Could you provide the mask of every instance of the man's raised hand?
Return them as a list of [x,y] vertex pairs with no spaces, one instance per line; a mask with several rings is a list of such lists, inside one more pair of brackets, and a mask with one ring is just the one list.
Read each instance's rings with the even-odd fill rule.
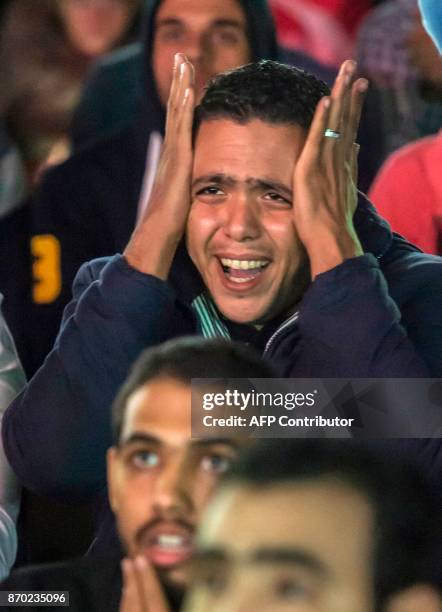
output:
[[357,204],[357,191],[356,186],[358,145],[355,144],[364,97],[368,84],[365,79],[355,79],[356,63],[350,60],[343,63],[339,74],[334,84],[330,97],[323,98],[318,105],[301,155],[296,165],[294,173],[294,220],[298,234],[306,249],[310,260],[312,280],[321,272],[329,270],[349,258],[361,255],[363,251],[353,225],[353,217]]
[[120,603],[119,612],[170,612],[170,609],[158,578],[154,570],[147,560],[140,556],[135,559],[131,559],[127,558],[122,561],[123,587],[122,597]]
[[144,215],[136,227],[124,252],[125,258],[132,267],[166,280],[177,247],[184,233],[191,200],[191,178],[193,162],[192,135],[193,112],[195,103],[194,82],[194,70],[192,65],[183,54],[176,54],[173,78],[168,104],[165,139],[151,195]]

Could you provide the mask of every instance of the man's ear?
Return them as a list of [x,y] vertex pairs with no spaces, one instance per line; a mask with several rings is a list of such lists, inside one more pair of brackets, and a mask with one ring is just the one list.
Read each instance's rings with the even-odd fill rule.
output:
[[442,595],[436,591],[434,587],[424,584],[417,584],[400,592],[392,597],[385,608],[385,612],[442,612]]
[[108,496],[110,505],[114,513],[116,513],[118,508],[116,491],[117,493],[117,480],[118,458],[118,452],[117,448],[113,446],[114,447],[109,448],[106,455],[107,467],[107,476]]

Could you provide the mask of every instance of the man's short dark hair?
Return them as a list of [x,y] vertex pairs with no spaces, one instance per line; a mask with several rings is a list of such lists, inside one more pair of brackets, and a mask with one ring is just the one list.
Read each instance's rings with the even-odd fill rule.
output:
[[336,479],[364,495],[373,506],[375,521],[374,546],[374,587],[376,610],[382,610],[390,596],[418,583],[430,584],[442,593],[442,522],[440,502],[419,470],[413,465],[387,453],[385,448],[368,448],[352,441],[322,440],[275,440],[261,442],[251,448],[232,468],[226,478],[226,483],[237,482],[260,487],[272,486],[281,482]]
[[133,366],[126,381],[120,390],[114,402],[112,413],[112,422],[114,443],[118,445],[123,425],[125,412],[128,399],[135,391],[153,379],[162,378],[171,378],[191,385],[191,378],[231,379],[270,378],[275,376],[273,369],[254,351],[243,344],[222,339],[206,340],[200,337],[185,337],[177,340],[172,340],[161,345],[147,349],[141,354]]
[[194,137],[203,121],[226,118],[244,125],[255,118],[271,124],[296,124],[307,130],[311,124],[317,104],[323,96],[329,95],[330,91],[325,83],[311,74],[299,69],[270,60],[262,60],[216,76],[209,82],[201,101],[195,110],[194,123]]

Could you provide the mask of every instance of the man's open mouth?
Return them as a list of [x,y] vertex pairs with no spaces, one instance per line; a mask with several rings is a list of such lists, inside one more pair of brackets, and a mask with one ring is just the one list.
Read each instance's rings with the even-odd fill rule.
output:
[[193,532],[183,526],[176,524],[163,524],[147,531],[144,535],[142,544],[144,553],[153,565],[160,567],[171,567],[184,562],[191,556],[193,549]]
[[269,265],[270,261],[266,259],[255,260],[220,258],[220,262],[224,273],[228,280],[238,284],[246,283],[258,278],[267,267]]

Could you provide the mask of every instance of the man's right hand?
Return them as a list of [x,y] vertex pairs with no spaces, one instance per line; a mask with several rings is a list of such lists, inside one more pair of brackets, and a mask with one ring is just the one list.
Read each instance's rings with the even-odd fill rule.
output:
[[184,233],[191,201],[191,178],[193,162],[192,135],[193,112],[195,103],[194,82],[194,70],[192,65],[183,54],[176,54],[175,59],[174,74],[168,103],[165,139],[153,188],[146,211],[135,229],[123,254],[130,266],[142,272],[166,280],[178,245]]
[[171,612],[162,587],[158,578],[153,568],[146,559],[141,556],[135,559],[125,558],[122,563],[123,585],[122,597],[120,603],[119,612]]

